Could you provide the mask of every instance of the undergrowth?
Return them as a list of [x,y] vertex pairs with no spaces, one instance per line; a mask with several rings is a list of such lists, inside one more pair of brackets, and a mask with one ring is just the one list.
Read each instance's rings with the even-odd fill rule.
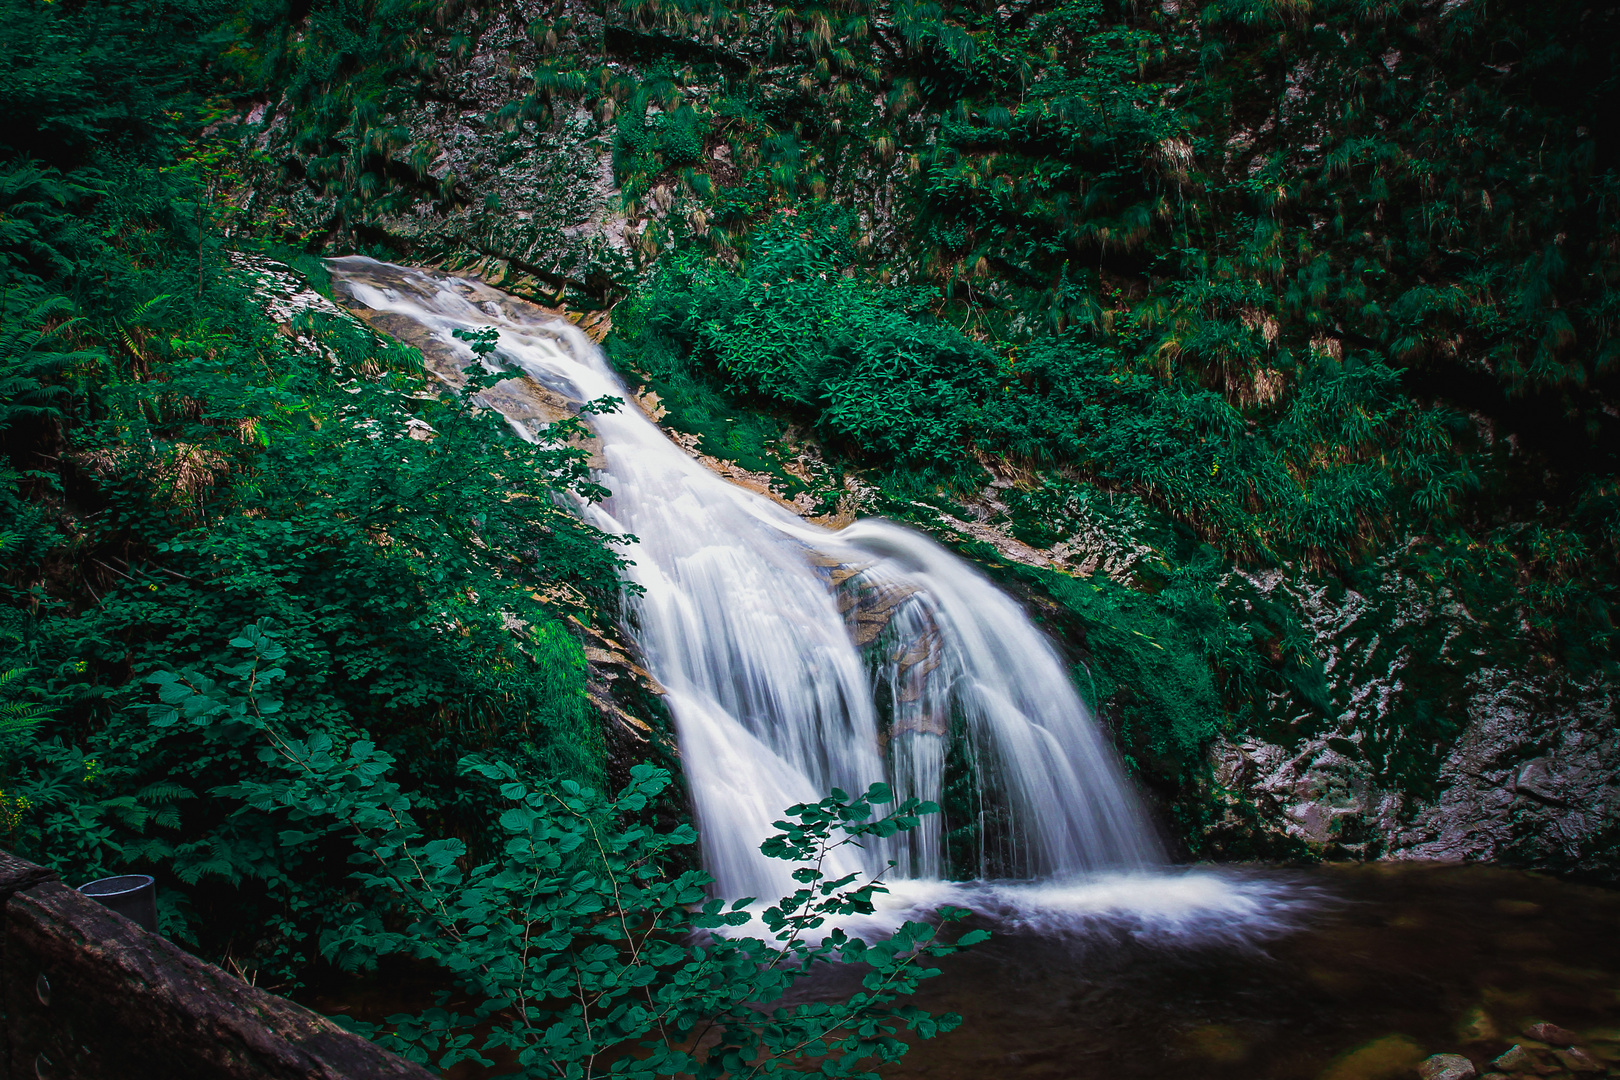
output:
[[[295,987],[313,971],[315,934],[351,886],[342,860],[284,845],[274,818],[219,800],[219,788],[260,778],[266,765],[243,739],[212,740],[148,714],[150,673],[180,666],[219,680],[233,661],[223,641],[248,622],[269,628],[301,693],[282,702],[281,721],[341,743],[368,738],[394,754],[433,827],[472,836],[488,815],[459,781],[456,763],[470,750],[492,751],[536,777],[604,780],[604,732],[587,698],[585,654],[571,620],[604,622],[614,612],[623,550],[558,506],[563,491],[594,499],[578,425],[559,425],[535,446],[516,440],[496,418],[437,388],[413,351],[384,341],[328,304],[280,324],[265,313],[259,284],[241,261],[254,238],[226,235],[239,219],[217,196],[240,162],[218,132],[218,29],[232,9],[205,4],[45,4],[15,0],[0,19],[0,104],[10,119],[0,141],[0,670],[7,673],[0,764],[0,847],[55,868],[73,883],[110,873],[155,872],[164,932],[279,990]],[[319,289],[326,281],[308,255],[297,258]]]

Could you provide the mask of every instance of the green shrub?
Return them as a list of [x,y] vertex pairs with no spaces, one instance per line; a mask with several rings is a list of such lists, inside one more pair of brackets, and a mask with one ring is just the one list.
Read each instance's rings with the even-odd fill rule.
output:
[[[463,777],[486,791],[484,833],[472,843],[450,836],[431,838],[417,818],[422,803],[393,779],[394,758],[363,737],[337,742],[325,734],[302,736],[285,724],[283,648],[257,624],[231,641],[239,662],[220,666],[218,680],[194,670],[154,673],[161,701],[150,709],[154,727],[191,727],[204,743],[250,743],[267,769],[215,792],[290,825],[276,837],[284,849],[347,850],[360,895],[327,911],[321,951],[347,969],[373,967],[379,958],[402,953],[438,966],[474,1004],[467,1014],[445,1009],[453,990],[422,1015],[396,1015],[370,1033],[415,1060],[447,1068],[467,1059],[492,1067],[491,1053],[503,1054],[527,1077],[581,1077],[610,1064],[614,1076],[781,1074],[877,1079],[867,1064],[892,1062],[906,1052],[901,1026],[928,1038],[961,1022],[898,1003],[936,970],[926,963],[988,937],[981,929],[941,943],[932,924],[909,922],[871,945],[838,929],[816,933],[832,917],[872,913],[878,880],[830,879],[822,870],[830,851],[915,827],[933,805],[910,800],[881,817],[873,809],[894,800],[884,784],[854,799],[839,791],[819,803],[791,807],[763,852],[799,864],[792,877],[804,887],[759,915],[771,940],[738,935],[753,919],[750,897],[727,904],[706,894],[712,879],[698,871],[671,868],[674,850],[697,842],[689,824],[663,832],[638,822],[671,780],[667,773],[639,764],[616,800],[570,780],[539,783],[498,754],[463,760]],[[844,999],[775,1006],[798,981],[833,960],[866,966],[862,990]],[[947,907],[940,913],[947,923],[968,913]]]

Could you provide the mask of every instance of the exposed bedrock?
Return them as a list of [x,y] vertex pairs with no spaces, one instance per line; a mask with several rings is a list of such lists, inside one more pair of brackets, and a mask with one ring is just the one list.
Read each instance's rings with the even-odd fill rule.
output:
[[[1323,853],[1370,857],[1508,861],[1557,869],[1613,874],[1620,840],[1620,733],[1615,686],[1598,675],[1584,679],[1542,661],[1532,672],[1495,663],[1491,648],[1461,646],[1469,613],[1389,573],[1381,591],[1401,598],[1392,611],[1375,597],[1347,591],[1336,600],[1273,575],[1255,581],[1264,591],[1288,593],[1306,617],[1341,712],[1330,728],[1289,743],[1242,731],[1216,741],[1209,749],[1216,801],[1251,808],[1253,826],[1306,843]],[[1417,792],[1381,776],[1368,745],[1400,721],[1396,704],[1437,677],[1454,684],[1438,696],[1449,713],[1432,748],[1435,759]],[[1382,639],[1430,644],[1428,656]]]
[[1472,675],[1464,708],[1468,725],[1439,770],[1437,798],[1423,801],[1380,787],[1367,764],[1332,749],[1322,737],[1283,747],[1249,735],[1219,740],[1210,750],[1217,787],[1254,804],[1265,827],[1321,848],[1392,857],[1456,860],[1500,859],[1571,869],[1600,870],[1612,865],[1615,826],[1620,820],[1620,733],[1616,732],[1614,688],[1596,683],[1582,684],[1558,675],[1527,678],[1508,670],[1490,667]]

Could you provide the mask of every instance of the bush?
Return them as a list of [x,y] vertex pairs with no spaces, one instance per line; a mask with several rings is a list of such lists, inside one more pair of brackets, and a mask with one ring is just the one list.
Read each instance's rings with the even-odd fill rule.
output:
[[[418,1015],[397,1015],[371,1034],[413,1059],[445,1068],[470,1059],[489,1067],[500,1052],[526,1077],[575,1078],[610,1067],[614,1075],[719,1077],[779,1074],[877,1078],[864,1063],[893,1061],[907,1049],[896,1035],[901,1025],[927,1038],[960,1022],[896,1003],[936,971],[925,964],[989,936],[976,930],[942,944],[933,925],[911,922],[872,944],[823,925],[839,916],[871,914],[880,883],[824,876],[825,857],[839,846],[912,828],[935,807],[912,799],[877,818],[873,808],[893,801],[884,784],[853,800],[840,791],[817,804],[792,807],[764,852],[801,864],[793,876],[805,886],[761,915],[771,941],[737,935],[752,919],[753,898],[710,900],[704,873],[670,869],[670,852],[697,840],[689,824],[664,833],[636,822],[670,782],[668,773],[640,764],[617,799],[571,781],[538,784],[497,755],[468,757],[460,765],[464,778],[496,787],[486,803],[485,831],[471,843],[454,837],[429,838],[414,814],[419,802],[393,779],[394,759],[362,736],[342,744],[321,733],[300,739],[284,726],[282,647],[257,624],[231,642],[239,658],[218,681],[195,670],[154,673],[162,701],[151,709],[155,727],[189,726],[207,743],[247,742],[267,769],[216,793],[287,821],[276,841],[285,849],[332,852],[346,846],[360,894],[328,912],[321,952],[349,970],[374,966],[378,958],[401,953],[439,966],[476,1004],[469,1014],[436,1007]],[[844,1001],[814,1001],[771,1008],[803,977],[831,961],[865,965],[863,989]],[[947,923],[968,913],[949,907],[940,913]]]

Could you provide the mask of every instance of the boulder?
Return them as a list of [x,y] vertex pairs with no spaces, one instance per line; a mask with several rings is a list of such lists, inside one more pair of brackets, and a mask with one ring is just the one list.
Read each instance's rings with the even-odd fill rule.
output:
[[1567,1070],[1574,1073],[1601,1073],[1606,1071],[1606,1066],[1586,1051],[1578,1047],[1554,1050],[1554,1055]]
[[1491,1064],[1496,1068],[1509,1073],[1527,1071],[1533,1069],[1535,1064],[1535,1059],[1523,1046],[1516,1044],[1496,1058]]
[[1455,1054],[1437,1054],[1428,1058],[1419,1065],[1418,1072],[1422,1080],[1474,1080],[1477,1070],[1471,1060],[1463,1056]]
[[1523,1033],[1530,1038],[1554,1046],[1568,1047],[1574,1044],[1578,1037],[1574,1032],[1551,1023],[1540,1022],[1524,1028]]
[[1549,758],[1541,757],[1527,762],[1519,769],[1514,785],[1516,793],[1527,796],[1556,807],[1568,806],[1568,797],[1564,780],[1556,771],[1556,763]]

